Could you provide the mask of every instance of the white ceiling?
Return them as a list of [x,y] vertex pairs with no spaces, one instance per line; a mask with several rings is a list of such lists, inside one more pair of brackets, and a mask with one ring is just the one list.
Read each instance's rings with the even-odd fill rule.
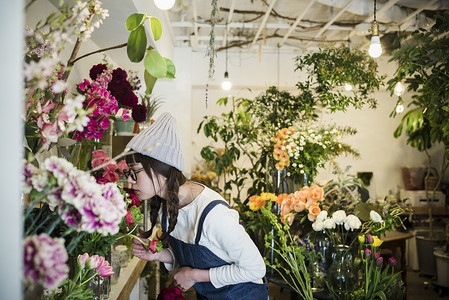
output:
[[[215,46],[218,51],[226,49],[226,36],[229,48],[245,51],[276,51],[279,45],[282,51],[299,50],[317,47],[320,43],[328,41],[342,42],[352,47],[367,48],[371,36],[369,32],[373,19],[374,9],[374,0],[218,0],[218,19],[215,29]],[[205,51],[209,42],[211,27],[211,0],[176,0],[175,6],[167,11],[161,11],[154,5],[153,0],[103,0],[102,7],[109,9],[109,16],[101,27],[93,32],[93,40],[101,49],[126,42],[129,35],[124,25],[127,17],[134,12],[140,12],[159,18],[164,26],[161,40],[152,43],[165,57],[170,57],[174,47],[190,47],[195,51]],[[435,23],[433,16],[437,13],[449,10],[449,0],[377,0],[376,18],[379,24],[382,46],[386,54],[396,47],[393,42],[399,32],[411,32],[419,28],[428,28]],[[56,5],[59,0],[48,0]],[[148,21],[146,30],[150,32]]]
[[[271,51],[279,46],[285,49],[291,48],[300,49],[315,47],[321,42],[326,41],[344,42],[356,47],[368,47],[370,35],[368,31],[373,20],[374,8],[374,0],[218,0],[218,21],[215,31],[215,39],[218,50],[222,50],[226,45],[226,34],[228,39],[228,46],[249,50],[266,49]],[[376,18],[380,26],[381,39],[387,52],[399,30],[411,32],[421,27],[428,27],[434,24],[433,14],[449,9],[449,0],[377,0]],[[209,42],[211,11],[211,0],[176,0],[175,6],[167,13],[176,46],[190,46],[195,50],[204,50]]]

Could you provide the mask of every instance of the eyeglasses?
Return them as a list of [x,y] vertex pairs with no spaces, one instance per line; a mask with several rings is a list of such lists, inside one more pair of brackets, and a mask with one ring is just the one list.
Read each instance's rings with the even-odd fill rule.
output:
[[131,177],[131,178],[133,181],[137,181],[137,173],[138,173],[144,170],[144,168],[138,169],[139,170],[135,170],[131,168],[127,170],[123,170],[123,172],[126,178]]

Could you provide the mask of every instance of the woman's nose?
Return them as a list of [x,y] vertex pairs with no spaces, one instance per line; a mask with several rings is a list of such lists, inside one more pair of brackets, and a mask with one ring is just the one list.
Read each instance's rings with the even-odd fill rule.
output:
[[127,181],[127,182],[131,184],[135,184],[136,182],[130,177],[132,176],[128,176]]

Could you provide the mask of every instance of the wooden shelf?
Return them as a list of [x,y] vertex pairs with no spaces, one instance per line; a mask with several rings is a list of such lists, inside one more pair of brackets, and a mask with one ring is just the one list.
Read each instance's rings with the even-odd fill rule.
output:
[[[443,206],[445,207],[432,207],[432,214],[435,215],[449,215],[449,210],[447,206]],[[410,207],[415,215],[427,215],[428,213],[428,207],[426,206],[418,207],[414,206],[416,207]]]
[[130,294],[138,280],[147,262],[136,257],[130,260],[126,268],[124,268],[120,271],[120,275],[117,283],[111,286],[111,290],[109,295],[109,299],[126,300],[128,299]]

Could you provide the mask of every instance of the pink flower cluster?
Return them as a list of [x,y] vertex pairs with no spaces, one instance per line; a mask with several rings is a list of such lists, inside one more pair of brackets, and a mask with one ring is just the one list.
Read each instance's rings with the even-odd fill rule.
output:
[[66,264],[68,257],[64,244],[64,239],[60,238],[52,238],[44,233],[43,234],[26,237],[24,241],[24,251],[23,255],[24,263],[24,275],[25,281],[33,285],[39,283],[45,288],[50,289],[56,288],[60,283],[68,277],[69,268]]
[[100,139],[105,131],[109,128],[110,124],[109,118],[117,113],[119,108],[117,100],[115,98],[108,89],[108,85],[112,78],[112,69],[107,68],[91,82],[86,79],[77,86],[80,92],[85,94],[86,99],[83,104],[83,106],[86,110],[93,111],[88,115],[89,121],[86,128],[82,131],[77,131],[74,136],[74,138],[81,141],[83,139]]
[[95,270],[102,277],[107,277],[113,275],[114,273],[112,270],[112,266],[110,266],[108,261],[105,258],[98,255],[92,255],[90,258],[87,252],[82,255],[79,255],[77,259],[78,266],[85,272],[89,272],[91,270]]
[[[122,189],[127,193],[128,197],[127,203],[128,201],[127,212],[125,218],[126,222],[128,225],[132,225],[135,223],[131,211],[132,209],[133,211],[133,207],[138,207],[140,204],[140,202],[136,195],[135,196],[134,190],[127,188]],[[140,215],[139,213],[139,217],[141,217]]]
[[123,171],[129,169],[124,159],[117,163],[109,157],[107,157],[107,153],[103,150],[99,149],[92,152],[92,159],[91,164],[93,168],[95,168],[104,164],[107,163],[102,169],[104,171],[102,174],[94,175],[98,183],[103,184],[110,182],[115,182],[119,179],[119,175],[123,175]]
[[[29,189],[36,189],[36,184],[43,185],[51,192],[44,200],[52,207],[58,207],[58,211],[65,223],[70,227],[75,226],[76,231],[98,232],[104,235],[111,234],[116,234],[119,230],[119,225],[126,212],[124,199],[115,183],[98,184],[94,178],[89,173],[76,169],[71,163],[64,159],[53,156],[44,161],[44,169],[39,169],[26,163],[24,170],[25,186]],[[33,180],[37,177],[47,179]]]

